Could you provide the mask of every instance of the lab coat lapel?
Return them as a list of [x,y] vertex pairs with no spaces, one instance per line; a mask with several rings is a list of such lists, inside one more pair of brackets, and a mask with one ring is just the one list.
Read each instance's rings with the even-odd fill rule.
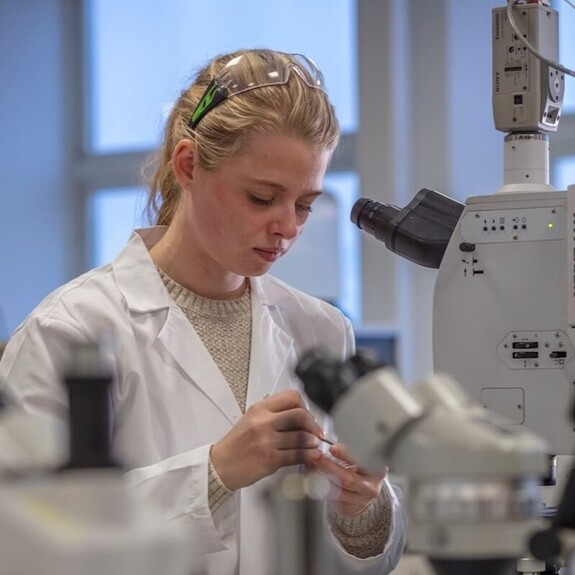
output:
[[242,416],[241,410],[229,385],[197,333],[183,313],[179,308],[170,307],[167,319],[158,337],[165,347],[196,387],[200,388],[203,392],[228,419],[233,424]]
[[115,277],[120,290],[132,312],[157,314],[159,331],[157,338],[190,379],[190,383],[200,388],[203,392],[228,419],[231,423],[235,423],[241,416],[241,410],[227,382],[198,335],[184,314],[171,299],[160,277],[148,251],[165,233],[164,226],[135,231],[124,249],[113,262]]
[[262,399],[268,394],[272,394],[290,388],[291,375],[288,369],[288,360],[293,349],[293,338],[280,328],[273,319],[274,306],[262,302],[257,296],[252,299],[252,335],[251,360],[247,401],[247,406]]

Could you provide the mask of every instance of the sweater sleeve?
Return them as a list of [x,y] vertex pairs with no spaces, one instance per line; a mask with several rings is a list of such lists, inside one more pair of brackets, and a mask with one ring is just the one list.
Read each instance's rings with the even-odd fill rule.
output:
[[233,491],[228,488],[223,482],[212,464],[211,455],[210,456],[208,466],[208,501],[210,510],[213,515],[221,505],[233,495]]
[[328,515],[332,531],[344,549],[350,554],[360,558],[371,557],[382,553],[389,538],[391,529],[392,517],[391,497],[387,488],[384,483],[378,498],[374,499],[361,513],[351,516],[343,515],[331,510]]

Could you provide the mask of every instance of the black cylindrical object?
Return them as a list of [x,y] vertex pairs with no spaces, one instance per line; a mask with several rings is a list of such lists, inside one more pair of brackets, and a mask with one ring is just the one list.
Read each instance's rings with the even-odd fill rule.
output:
[[351,217],[351,221],[361,229],[373,236],[378,240],[384,242],[387,246],[390,242],[393,231],[392,220],[402,211],[398,207],[366,198],[359,198],[352,207]]
[[99,346],[95,345],[78,345],[73,348],[70,363],[64,375],[64,382],[67,389],[69,402],[69,428],[70,454],[66,469],[116,467],[117,463],[112,454],[109,390],[113,380],[113,373],[102,358]]

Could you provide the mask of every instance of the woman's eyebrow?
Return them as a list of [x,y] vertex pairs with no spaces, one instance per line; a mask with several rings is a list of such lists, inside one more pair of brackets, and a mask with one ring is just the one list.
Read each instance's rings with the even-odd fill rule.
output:
[[[256,178],[251,178],[252,183],[258,185],[271,188],[277,191],[282,192],[286,192],[287,188],[283,185],[277,182],[269,180]],[[312,195],[317,196],[322,194],[324,190],[320,189],[321,190],[309,190],[304,192],[305,195]]]

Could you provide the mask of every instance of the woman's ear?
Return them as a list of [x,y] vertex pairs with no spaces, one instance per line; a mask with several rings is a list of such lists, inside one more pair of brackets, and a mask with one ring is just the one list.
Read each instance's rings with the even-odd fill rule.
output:
[[172,168],[176,180],[182,188],[187,187],[193,180],[196,167],[196,143],[189,139],[182,139],[176,146],[172,154]]

